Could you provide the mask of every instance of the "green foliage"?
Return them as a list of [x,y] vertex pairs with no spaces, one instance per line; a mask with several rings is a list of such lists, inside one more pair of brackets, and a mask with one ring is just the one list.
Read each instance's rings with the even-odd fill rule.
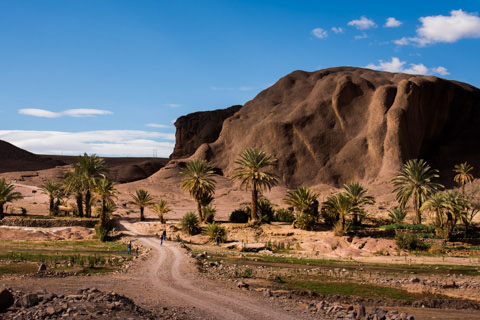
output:
[[355,207],[351,198],[345,193],[340,193],[335,195],[330,196],[324,203],[323,201],[322,210],[323,210],[333,217],[338,217],[338,222],[334,222],[334,230],[336,234],[342,234],[346,232],[346,218],[355,212]]
[[12,202],[16,200],[22,199],[24,197],[18,192],[14,191],[15,187],[12,183],[7,183],[4,177],[3,179],[0,179],[0,219],[4,219],[4,205],[7,203]]
[[199,220],[195,212],[187,212],[182,218],[180,222],[182,229],[190,235],[194,235],[199,233]]
[[96,227],[95,228],[96,234],[99,240],[103,242],[107,240],[108,234],[111,230],[111,225],[109,224],[106,225],[98,224],[94,226]]
[[315,216],[305,213],[301,213],[303,214],[297,214],[295,222],[295,227],[296,227],[303,230],[314,230],[315,226],[317,222],[317,218]]
[[305,187],[301,186],[295,189],[287,191],[286,199],[284,199],[285,203],[294,207],[295,209],[296,216],[294,224],[297,227],[304,230],[313,230],[317,221],[319,216],[318,209],[318,203],[317,199],[318,195],[311,190]]
[[438,170],[432,168],[422,159],[414,159],[406,162],[401,172],[397,176],[392,179],[397,200],[402,207],[406,206],[408,202],[412,199],[414,208],[416,215],[416,223],[421,225],[422,217],[420,209],[422,205],[431,194],[444,187],[433,180],[439,177]]
[[216,208],[215,207],[211,205],[208,205],[202,208],[203,214],[204,222],[209,223],[213,223],[214,221],[215,216],[216,212]]
[[352,230],[352,223],[348,222],[344,222],[346,223],[342,226],[341,221],[337,221],[334,225],[333,227],[333,231],[336,237],[337,236],[343,236],[351,232]]
[[286,222],[291,223],[295,221],[295,217],[294,213],[290,210],[282,208],[276,209],[273,221],[282,222]]
[[144,215],[144,208],[153,204],[154,203],[154,199],[152,195],[147,191],[143,189],[137,189],[135,195],[131,195],[132,200],[130,203],[138,206],[140,210],[140,220],[143,221],[145,220]]
[[225,242],[227,239],[227,233],[226,228],[214,222],[206,226],[204,233],[204,234],[208,235],[210,239],[216,241],[217,237],[220,239],[220,242]]
[[257,210],[258,192],[264,190],[269,190],[278,183],[278,179],[276,175],[270,172],[264,171],[265,167],[273,166],[277,161],[271,155],[261,150],[253,148],[246,149],[241,155],[239,159],[235,162],[238,166],[233,170],[235,171],[231,178],[234,180],[241,180],[241,185],[248,189],[252,190],[251,215],[252,222],[257,219]]
[[371,205],[375,203],[374,197],[367,195],[368,190],[364,188],[361,184],[357,182],[352,182],[354,183],[344,184],[345,194],[350,201],[352,205],[352,218],[353,216],[352,222],[355,227],[361,224],[362,220],[367,214],[364,208],[365,205]]
[[271,203],[268,199],[263,198],[263,199],[258,200],[257,205],[257,220],[263,223],[269,223],[273,220],[275,212],[275,211]]
[[235,210],[230,214],[229,221],[235,223],[247,223],[249,219],[250,213],[250,212],[244,209],[239,209]]
[[162,224],[165,224],[166,223],[165,214],[171,211],[171,209],[168,205],[167,201],[163,199],[160,199],[158,202],[153,204],[152,206],[152,210],[158,215],[160,220]]
[[462,194],[465,194],[465,185],[473,181],[474,177],[471,173],[472,172],[474,168],[466,162],[462,163],[454,166],[453,170],[456,174],[454,178],[454,181],[458,183],[462,188]]
[[420,240],[418,238],[416,235],[408,232],[397,232],[395,238],[396,243],[399,248],[405,250],[426,250],[430,247],[429,246]]
[[401,224],[404,220],[406,218],[407,212],[404,207],[398,206],[390,210],[388,215],[392,220],[395,224]]
[[419,224],[412,224],[414,225],[408,224],[389,224],[391,225],[386,225],[380,226],[381,229],[390,230],[415,230],[419,231],[434,232],[436,227],[432,226],[425,225]]

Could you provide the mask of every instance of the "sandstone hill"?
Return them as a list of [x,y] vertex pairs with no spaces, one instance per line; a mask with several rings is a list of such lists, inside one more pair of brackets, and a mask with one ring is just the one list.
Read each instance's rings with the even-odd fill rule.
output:
[[[189,121],[177,121],[177,138],[175,151],[170,158],[178,159],[190,156],[192,147],[198,147],[192,156],[207,159],[227,175],[232,173],[235,159],[247,147],[258,147],[274,155],[278,160],[276,172],[288,186],[303,184],[309,185],[324,184],[337,185],[354,180],[369,182],[385,180],[398,170],[406,159],[425,158],[448,176],[454,164],[467,160],[478,168],[480,164],[480,151],[477,147],[480,140],[480,90],[467,84],[430,76],[390,73],[350,67],[339,67],[313,72],[296,71],[282,78],[275,84],[258,95],[220,123],[225,114],[215,111],[205,114],[193,114],[183,117]],[[210,131],[211,125],[222,130],[214,137],[215,130]]]

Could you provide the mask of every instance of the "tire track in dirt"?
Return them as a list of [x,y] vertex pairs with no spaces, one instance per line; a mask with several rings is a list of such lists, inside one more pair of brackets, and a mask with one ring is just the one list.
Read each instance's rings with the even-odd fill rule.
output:
[[196,308],[201,319],[237,319],[288,320],[297,318],[276,310],[264,303],[263,299],[259,301],[235,291],[216,287],[206,282],[195,278],[195,273],[190,262],[177,244],[166,242],[160,247],[159,240],[138,234],[132,224],[123,222],[124,226],[131,234],[156,251],[157,260],[152,260],[149,269],[149,281],[155,286],[159,299],[166,297],[185,307],[190,306]]

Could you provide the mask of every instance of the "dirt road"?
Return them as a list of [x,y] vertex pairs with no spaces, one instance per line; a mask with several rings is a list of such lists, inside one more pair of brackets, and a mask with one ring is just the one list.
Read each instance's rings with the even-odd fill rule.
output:
[[127,222],[121,222],[132,236],[136,236],[146,245],[155,250],[156,259],[152,260],[149,269],[150,281],[156,289],[159,298],[184,307],[192,306],[196,309],[199,318],[208,319],[298,319],[297,315],[293,317],[268,305],[263,301],[258,301],[252,297],[219,286],[206,280],[200,280],[194,276],[197,272],[188,257],[176,243],[166,242],[161,246],[158,239],[138,234],[133,225]]

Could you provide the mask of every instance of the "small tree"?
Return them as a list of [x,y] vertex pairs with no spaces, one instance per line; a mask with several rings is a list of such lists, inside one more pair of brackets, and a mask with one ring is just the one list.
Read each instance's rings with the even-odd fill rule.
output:
[[352,222],[354,226],[360,225],[363,217],[365,217],[366,213],[364,206],[367,205],[371,205],[375,203],[375,199],[371,196],[367,195],[368,190],[364,188],[361,184],[357,182],[346,184],[344,186],[345,191],[345,195],[349,198],[351,202],[353,207],[352,218]]
[[167,201],[162,199],[160,199],[159,202],[155,203],[152,205],[152,209],[159,217],[161,223],[164,224],[166,223],[165,214],[171,211],[171,209],[168,205]]
[[227,239],[227,233],[226,228],[214,222],[207,226],[204,232],[207,236],[208,235],[211,240],[215,240],[218,238],[220,242],[225,242]]
[[47,181],[39,187],[41,191],[49,197],[49,215],[52,216],[56,216],[58,213],[58,204],[56,210],[56,206],[56,202],[57,204],[62,193],[62,184],[54,181]]
[[354,207],[351,198],[344,193],[340,193],[335,195],[330,196],[323,204],[325,210],[335,214],[338,218],[338,222],[335,227],[336,235],[343,235],[346,230],[346,218],[354,212]]
[[251,189],[252,193],[251,208],[251,218],[252,222],[255,222],[257,218],[257,211],[258,193],[263,190],[269,190],[279,182],[275,174],[263,170],[266,168],[274,165],[277,161],[272,156],[258,149],[251,148],[245,150],[240,156],[240,158],[235,162],[237,166],[234,173],[231,178],[234,180],[240,180],[242,185],[247,189]]
[[154,199],[152,195],[147,191],[143,189],[137,189],[135,195],[131,195],[132,200],[130,203],[138,206],[140,210],[140,221],[145,221],[144,212],[145,207],[152,205],[154,203]]
[[302,229],[312,229],[318,218],[318,200],[317,202],[318,195],[306,187],[300,186],[295,189],[287,191],[287,194],[284,200],[285,203],[295,208],[296,218],[294,222],[294,225]]
[[389,216],[392,220],[393,223],[401,224],[404,220],[405,219],[407,214],[406,210],[402,207],[401,206],[397,206],[390,210],[389,211]]
[[391,180],[394,186],[394,192],[397,192],[396,197],[401,206],[405,207],[409,200],[413,198],[413,206],[416,218],[415,224],[421,224],[422,218],[420,208],[425,201],[431,194],[444,187],[433,180],[439,177],[438,170],[431,168],[423,159],[414,159],[406,162],[401,172]]
[[182,229],[190,235],[194,235],[198,233],[199,231],[199,221],[197,215],[193,212],[187,212],[182,218],[180,222]]
[[465,195],[465,185],[473,181],[474,176],[470,173],[475,169],[466,162],[463,163],[454,166],[453,172],[457,173],[454,178],[454,181],[458,183],[461,186],[462,190],[462,194]]
[[14,191],[15,187],[12,183],[7,183],[4,177],[3,179],[0,179],[0,220],[4,218],[4,205],[7,203],[15,201],[21,199],[23,199],[23,196],[18,192]]
[[190,193],[191,197],[197,202],[197,209],[199,217],[203,222],[202,202],[211,197],[212,197],[215,192],[215,181],[213,180],[214,170],[210,163],[204,160],[194,159],[193,160],[186,162],[186,168],[179,173],[184,177],[181,183],[181,189]]

